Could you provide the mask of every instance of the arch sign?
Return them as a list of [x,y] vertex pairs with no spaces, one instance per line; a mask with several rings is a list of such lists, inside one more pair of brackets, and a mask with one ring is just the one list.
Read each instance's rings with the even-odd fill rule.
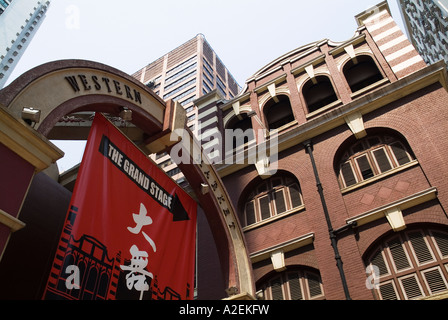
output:
[[[50,278],[45,293],[46,298],[64,291],[65,296],[81,298],[80,289],[87,299],[95,294],[104,299],[121,297],[181,299],[192,299],[193,284],[196,213],[196,203],[162,171],[148,159],[147,154],[168,151],[179,142],[191,146],[190,150],[202,153],[201,147],[192,134],[179,136],[175,132],[186,128],[186,113],[180,104],[170,101],[166,103],[140,82],[119,70],[95,62],[76,60],[66,60],[45,64],[29,71],[0,92],[0,102],[15,119],[26,119],[37,135],[53,139],[86,139],[89,131],[89,138],[61,240],[54,266],[63,276]],[[255,291],[251,265],[242,231],[232,204],[219,176],[203,153],[200,162],[194,161],[179,164],[209,222],[217,247],[229,299],[254,299]],[[81,253],[103,266],[88,274],[84,264],[75,264]],[[110,264],[115,264],[120,283],[114,283],[113,290],[104,288],[115,271],[107,272]],[[123,126],[118,129],[100,113],[104,113]],[[164,252],[168,260],[156,260],[155,255]],[[100,287],[94,287],[89,275],[97,278]],[[27,118],[27,111],[39,116]],[[182,262],[186,267],[176,270]],[[124,241],[121,233],[127,234]],[[110,212],[120,212],[116,216]],[[73,235],[67,239],[63,235]]]

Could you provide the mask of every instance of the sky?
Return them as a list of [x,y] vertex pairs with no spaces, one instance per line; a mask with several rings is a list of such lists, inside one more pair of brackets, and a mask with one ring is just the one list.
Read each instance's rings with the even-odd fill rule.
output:
[[[23,73],[43,63],[64,59],[85,59],[103,63],[132,74],[200,33],[203,35],[242,88],[246,80],[267,64],[286,53],[309,43],[323,39],[329,39],[335,42],[343,42],[353,37],[357,28],[354,16],[382,2],[378,0],[167,0],[161,1],[145,0],[52,0],[45,19],[10,77],[8,83]],[[57,163],[61,172],[70,168],[81,161],[84,143],[63,143],[52,141],[67,154]],[[400,14],[396,0],[388,0],[392,15],[400,27],[404,30]]]

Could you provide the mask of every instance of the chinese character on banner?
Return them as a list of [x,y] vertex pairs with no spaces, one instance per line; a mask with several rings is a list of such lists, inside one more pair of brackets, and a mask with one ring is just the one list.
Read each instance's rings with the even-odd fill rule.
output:
[[143,292],[149,290],[149,285],[146,277],[153,278],[153,274],[145,270],[148,264],[148,253],[145,251],[140,251],[136,245],[133,245],[130,250],[132,256],[131,260],[131,264],[128,266],[121,265],[120,268],[125,271],[130,271],[130,273],[126,275],[127,282],[127,286],[129,290],[135,289],[141,292],[140,298],[142,300]]
[[[98,112],[93,122],[73,193],[65,224],[44,293],[43,299],[95,300],[144,299],[186,300],[193,299],[196,227],[196,202],[158,167],[110,122]],[[72,277],[79,284],[74,287]],[[68,274],[66,270],[78,270]]]
[[[125,271],[131,271],[126,277],[127,281],[127,286],[129,290],[135,289],[141,292],[140,298],[142,300],[143,292],[149,290],[149,286],[146,281],[146,277],[153,278],[153,274],[145,270],[148,264],[148,253],[145,251],[139,251],[138,247],[134,243],[130,250],[132,257],[130,266],[120,265],[120,268]],[[140,205],[140,210],[139,214],[133,214],[134,221],[137,225],[134,228],[128,227],[128,231],[134,234],[137,234],[141,232],[144,237],[150,244],[154,252],[156,252],[156,246],[154,242],[142,229],[143,226],[152,224],[152,220],[151,217],[147,216],[147,209],[142,202]]]
[[[134,228],[128,227],[129,231],[134,234],[138,234],[143,226],[152,224],[152,220],[151,217],[147,216],[147,210],[143,203],[141,203],[140,207],[140,211],[138,215],[137,214],[133,214],[133,218],[135,223],[137,224]],[[154,252],[156,252],[156,246],[154,242],[146,233],[142,231],[142,233],[145,238],[149,243],[153,249]]]

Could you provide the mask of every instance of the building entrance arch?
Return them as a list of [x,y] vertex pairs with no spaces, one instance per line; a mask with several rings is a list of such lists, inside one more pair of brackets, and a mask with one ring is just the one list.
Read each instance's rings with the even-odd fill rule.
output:
[[[132,77],[116,69],[99,63],[80,60],[64,60],[45,64],[28,71],[0,92],[0,103],[2,111],[41,140],[54,139],[72,140],[87,139],[93,112],[107,113],[115,121],[126,125],[119,128],[144,152],[148,154],[169,151],[178,143],[182,143],[190,148],[190,162],[184,162],[178,165],[191,187],[207,218],[214,237],[229,298],[238,299],[254,299],[255,291],[251,265],[243,234],[235,211],[223,183],[213,166],[209,164],[198,142],[186,127],[185,111],[181,105],[172,101],[164,102],[154,92]],[[16,216],[3,212],[6,220],[20,223]],[[0,216],[0,223],[9,227],[8,233],[15,230],[9,226],[12,222],[5,223]],[[193,159],[193,154],[202,156]],[[4,144],[0,134],[0,143]],[[1,252],[5,247],[0,247]]]

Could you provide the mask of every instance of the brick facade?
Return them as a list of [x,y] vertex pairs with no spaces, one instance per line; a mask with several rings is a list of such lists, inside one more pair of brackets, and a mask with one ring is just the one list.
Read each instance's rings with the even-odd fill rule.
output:
[[[284,95],[288,98],[294,120],[278,127],[278,175],[295,177],[300,185],[303,206],[246,226],[241,222],[252,262],[257,289],[266,299],[274,297],[274,286],[269,281],[286,272],[297,270],[319,274],[322,291],[320,295],[310,289],[310,296],[328,299],[345,299],[340,271],[337,267],[321,197],[319,193],[310,156],[303,143],[311,140],[313,155],[331,225],[336,237],[350,299],[381,299],[380,291],[366,288],[366,269],[371,255],[387,237],[416,229],[434,228],[447,231],[448,185],[446,177],[448,149],[447,134],[448,102],[446,67],[443,63],[427,66],[391,18],[387,2],[383,3],[357,16],[359,27],[354,37],[345,42],[336,43],[326,40],[303,46],[273,61],[247,80],[244,91],[230,101],[220,100],[211,94],[200,99],[204,111],[217,106],[218,129],[227,128],[235,117],[241,120],[249,117],[254,131],[269,127],[271,117],[266,109],[274,99],[274,108]],[[346,152],[358,142],[376,136],[391,136],[402,142],[409,155],[409,162],[346,187],[340,184],[339,165]],[[245,164],[232,164],[216,161],[216,167],[241,218],[249,195],[267,178],[260,169],[246,158]],[[350,63],[357,64],[364,59],[377,66],[381,77],[354,92],[344,68]],[[305,95],[310,83],[319,83],[325,76],[330,82],[337,96],[334,100],[311,111]],[[212,251],[209,244],[206,249],[199,241],[198,276],[201,280],[201,272],[215,273],[200,267]],[[394,230],[386,215],[391,210],[402,215],[404,222],[400,230]],[[271,257],[280,251],[284,256],[284,268],[275,271]],[[435,296],[433,291],[422,291],[421,297]],[[255,135],[255,146],[263,142],[263,136]],[[215,282],[208,282],[206,291],[211,294]],[[409,293],[400,293],[400,299],[410,297]],[[448,279],[448,270],[444,268],[442,276]],[[200,299],[202,286],[199,279],[198,294]],[[282,284],[283,294],[291,286]],[[208,226],[200,225],[199,234]],[[311,289],[311,280],[305,277],[306,282]],[[272,137],[272,131],[264,139]],[[251,148],[250,141],[245,149]]]

